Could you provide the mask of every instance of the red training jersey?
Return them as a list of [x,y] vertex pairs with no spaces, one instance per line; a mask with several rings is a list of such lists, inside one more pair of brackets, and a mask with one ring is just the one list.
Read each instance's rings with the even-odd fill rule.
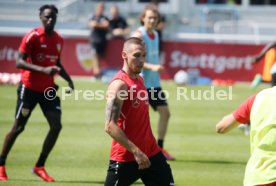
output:
[[[134,143],[137,147],[149,157],[150,157],[156,154],[161,150],[157,144],[152,132],[150,125],[149,111],[148,94],[144,85],[144,81],[140,75],[137,79],[133,79],[124,72],[120,70],[115,76],[112,81],[119,79],[125,82],[128,88],[128,98],[124,101],[120,115],[117,123],[119,127],[123,130],[128,139]],[[124,147],[117,142],[118,141],[113,140],[111,149],[110,160],[121,162],[135,161],[133,154]]]
[[256,95],[252,95],[254,96],[251,96],[244,101],[233,113],[235,119],[240,123],[245,124],[249,124],[250,120],[250,115],[252,107],[253,104],[255,99]]
[[[61,36],[56,32],[50,36],[45,33],[44,28],[40,27],[34,29],[25,35],[20,45],[19,51],[29,55],[25,62],[44,67],[53,66],[57,65],[57,61],[60,57],[63,46],[63,40]],[[53,76],[51,76],[38,72],[31,71],[29,70],[21,69],[21,80],[24,85],[31,90],[39,92],[43,92],[46,88],[54,86],[54,80]]]

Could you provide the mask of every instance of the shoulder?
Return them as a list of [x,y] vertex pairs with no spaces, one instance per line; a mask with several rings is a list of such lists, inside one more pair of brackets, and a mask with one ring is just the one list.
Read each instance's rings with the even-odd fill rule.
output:
[[122,90],[127,90],[127,86],[126,82],[121,79],[115,79],[109,84],[108,88],[108,92],[114,92],[112,93],[118,92]]
[[143,82],[144,84],[144,79],[140,74],[138,77],[139,81]]
[[32,30],[27,33],[24,37],[27,43],[28,42],[29,42],[34,39],[40,36],[41,34],[41,32],[39,28],[36,28]]
[[112,79],[110,84],[114,82],[115,81],[119,80],[123,82],[126,82],[124,81],[125,77],[125,72],[124,74],[121,70],[119,71],[114,75],[113,79]]
[[92,15],[90,18],[90,20],[94,20],[98,18],[97,17],[96,15]]
[[276,91],[276,86],[275,86],[273,87],[272,87],[264,89],[257,93],[257,95],[267,94],[271,94],[274,93],[275,95]]
[[59,40],[63,41],[63,37],[56,31],[54,31],[55,37]]
[[138,78],[139,82],[144,86],[145,86],[145,81],[143,77],[144,76],[139,75]]

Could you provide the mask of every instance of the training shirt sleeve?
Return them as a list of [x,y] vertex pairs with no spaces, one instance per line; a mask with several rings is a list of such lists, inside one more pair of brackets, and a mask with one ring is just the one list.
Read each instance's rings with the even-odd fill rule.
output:
[[233,113],[234,118],[240,123],[244,124],[248,124],[250,121],[250,114],[256,95],[253,95],[251,96],[244,101]]
[[37,34],[33,29],[32,31],[26,34],[23,38],[21,43],[19,47],[19,51],[24,52],[22,53],[30,54],[32,50],[32,43],[34,40],[34,39],[37,35]]

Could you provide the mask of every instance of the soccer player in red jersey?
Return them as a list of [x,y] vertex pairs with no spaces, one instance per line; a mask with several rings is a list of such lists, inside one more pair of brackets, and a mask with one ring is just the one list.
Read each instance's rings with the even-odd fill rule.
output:
[[150,126],[149,111],[148,94],[141,76],[139,75],[145,62],[146,50],[144,42],[140,39],[136,37],[131,37],[125,41],[122,53],[122,57],[124,62],[122,70],[117,73],[109,85],[107,92],[106,116],[105,131],[113,138],[108,171],[105,183],[105,186],[111,186],[115,185],[120,186],[130,185],[140,178],[145,185],[150,185],[167,186],[174,185],[174,182],[171,169],[164,156],[154,137]]
[[42,110],[44,115],[49,123],[50,129],[45,139],[40,156],[32,171],[46,182],[53,182],[54,178],[50,177],[43,167],[48,156],[55,144],[62,127],[61,122],[61,116],[60,99],[56,95],[57,87],[54,83],[54,75],[58,74],[68,82],[68,86],[73,90],[74,86],[70,77],[60,62],[60,57],[63,46],[63,39],[54,29],[58,13],[58,9],[53,5],[42,5],[39,10],[39,15],[42,25],[42,27],[35,28],[27,34],[25,36],[20,44],[18,60],[16,62],[16,67],[21,69],[21,83],[20,83],[17,91],[18,95],[16,111],[14,124],[10,131],[7,135],[5,139],[0,157],[0,181],[4,181],[9,180],[5,170],[5,161],[18,135],[23,131],[32,111],[38,103]]

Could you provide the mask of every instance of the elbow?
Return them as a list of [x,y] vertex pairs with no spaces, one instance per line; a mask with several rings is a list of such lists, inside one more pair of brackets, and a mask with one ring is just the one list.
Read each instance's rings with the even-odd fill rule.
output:
[[21,68],[22,66],[19,60],[17,60],[16,63],[16,68]]
[[15,65],[17,69],[24,69],[25,68],[25,64],[23,59],[19,59],[17,60],[16,61],[16,65]]
[[109,123],[106,123],[105,126],[104,131],[108,134],[110,135],[111,133],[111,127]]

